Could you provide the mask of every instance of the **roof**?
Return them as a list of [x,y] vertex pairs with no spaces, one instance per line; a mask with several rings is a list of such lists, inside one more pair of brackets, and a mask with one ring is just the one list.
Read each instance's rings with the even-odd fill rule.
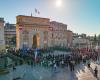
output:
[[52,23],[55,24],[66,25],[66,26],[68,25],[60,22],[54,21],[49,22],[52,24]]
[[36,18],[46,19],[51,20],[48,18],[39,17],[33,16],[29,16],[23,15],[19,15],[15,17],[28,17],[33,18],[31,17]]

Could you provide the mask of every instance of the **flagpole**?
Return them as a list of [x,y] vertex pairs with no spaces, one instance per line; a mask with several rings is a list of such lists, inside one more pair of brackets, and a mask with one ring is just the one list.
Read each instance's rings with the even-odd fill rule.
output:
[[31,16],[32,18],[32,14],[31,12]]

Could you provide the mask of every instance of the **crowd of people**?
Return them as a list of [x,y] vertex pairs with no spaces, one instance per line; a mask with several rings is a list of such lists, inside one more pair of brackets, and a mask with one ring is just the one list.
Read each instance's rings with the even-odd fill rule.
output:
[[[51,69],[55,70],[59,67],[62,68],[67,67],[72,72],[75,70],[76,66],[81,64],[81,63],[88,67],[89,68],[91,68],[91,62],[95,62],[99,61],[100,55],[100,51],[98,50],[93,49],[89,49],[83,48],[85,49],[70,49],[70,54],[67,54],[67,52],[63,54],[64,53],[60,54],[56,54],[55,56],[54,52],[52,52],[46,53],[49,55],[45,55],[44,52],[46,52],[42,49],[37,51],[37,55],[35,52],[35,49],[29,49],[25,50],[21,49],[16,50],[14,49],[9,49],[5,52],[12,54],[21,58],[26,61],[27,61],[28,64],[32,66],[39,65],[44,67],[53,68]],[[94,75],[97,79],[98,75],[98,68],[96,65],[94,71]],[[16,70],[16,66],[14,64],[13,69],[14,70]],[[0,55],[1,59],[3,56],[1,53]],[[24,64],[22,63],[24,62],[20,61],[21,64]]]
[[[11,49],[7,51],[7,53],[11,53],[16,56],[23,58],[25,60],[27,60],[27,56],[31,61],[30,64],[28,61],[28,65],[29,64],[33,66],[34,65],[38,65],[46,67],[51,67],[55,69],[56,71],[57,67],[65,68],[63,67],[69,67],[70,71],[74,71],[75,67],[76,66],[80,64],[81,63],[86,64],[88,67],[89,69],[91,66],[91,61],[95,61],[99,60],[99,56],[100,56],[99,52],[94,49],[88,49],[90,50],[84,49],[72,49],[70,50],[70,54],[56,54],[56,55],[52,52],[48,53],[48,55],[46,55],[44,54],[43,56],[43,50],[39,50],[36,55],[35,51],[33,49],[23,50],[21,49],[17,50]],[[96,74],[98,73],[97,68],[97,66],[94,71],[95,73]],[[97,75],[94,76],[98,77],[97,76]]]
[[[76,66],[80,64],[81,63],[86,64],[88,67],[89,69],[91,66],[91,61],[95,61],[99,60],[99,55],[100,57],[99,51],[97,51],[94,49],[87,49],[89,50],[85,49],[71,49],[70,54],[61,54],[55,55],[52,53],[49,54],[48,52],[48,55],[43,55],[45,56],[41,55],[44,54],[40,52],[36,55],[38,56],[36,56],[33,50],[29,49],[30,50],[24,51],[24,55],[23,56],[23,51],[21,50],[8,50],[8,53],[11,53],[18,56],[24,58],[22,59],[26,59],[26,57],[30,57],[31,61],[31,65],[36,65],[38,64],[45,67],[51,67],[55,69],[56,71],[57,67],[65,68],[63,67],[69,67],[70,71],[74,71],[75,67]],[[98,70],[97,72],[97,68],[95,68],[95,74],[97,74]],[[94,75],[96,76],[98,75]]]
[[88,51],[84,53],[81,53],[80,50],[74,50],[76,51],[72,51],[70,55],[64,55],[66,54],[59,55],[55,55],[57,56],[49,54],[48,56],[43,57],[42,62],[42,64],[47,63],[47,67],[49,64],[51,66],[56,64],[56,66],[60,67],[58,66],[64,67],[65,66],[69,66],[71,71],[75,69],[74,68],[76,65],[81,63],[82,61],[85,65],[87,63],[90,68],[90,61],[92,60],[93,61],[97,61],[99,58],[99,53],[94,50],[95,51]]

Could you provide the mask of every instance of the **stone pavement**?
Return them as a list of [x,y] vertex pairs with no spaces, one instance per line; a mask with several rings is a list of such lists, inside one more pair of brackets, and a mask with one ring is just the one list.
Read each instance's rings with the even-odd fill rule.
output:
[[[86,66],[85,66],[78,71],[77,69],[76,75],[78,78],[78,80],[100,80],[100,65],[97,64],[92,62],[91,64],[91,68],[89,68]],[[98,68],[98,78],[95,78],[94,75],[94,71],[96,65]]]
[[[33,67],[28,65],[17,66],[16,69],[17,70],[12,71],[14,70],[10,69],[10,73],[6,75],[0,75],[0,80],[11,80],[16,77],[20,77],[22,78],[17,80],[98,80],[100,79],[99,75],[100,77],[100,65],[97,64],[92,62],[91,64],[91,68],[90,69],[85,65],[81,64],[75,67],[75,71],[71,72],[69,69],[69,68],[66,67],[62,69],[63,68],[57,68],[57,70],[55,71],[51,68],[46,68],[38,66]],[[96,65],[98,66],[99,73],[98,74],[98,79],[95,78],[93,74],[93,71]]]

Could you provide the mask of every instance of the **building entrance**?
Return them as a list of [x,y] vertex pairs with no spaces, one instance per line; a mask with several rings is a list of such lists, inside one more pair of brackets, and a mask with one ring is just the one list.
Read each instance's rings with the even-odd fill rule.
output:
[[33,40],[32,47],[33,48],[39,48],[40,46],[40,35],[41,34],[38,33],[34,34],[32,40],[33,38],[32,42]]

